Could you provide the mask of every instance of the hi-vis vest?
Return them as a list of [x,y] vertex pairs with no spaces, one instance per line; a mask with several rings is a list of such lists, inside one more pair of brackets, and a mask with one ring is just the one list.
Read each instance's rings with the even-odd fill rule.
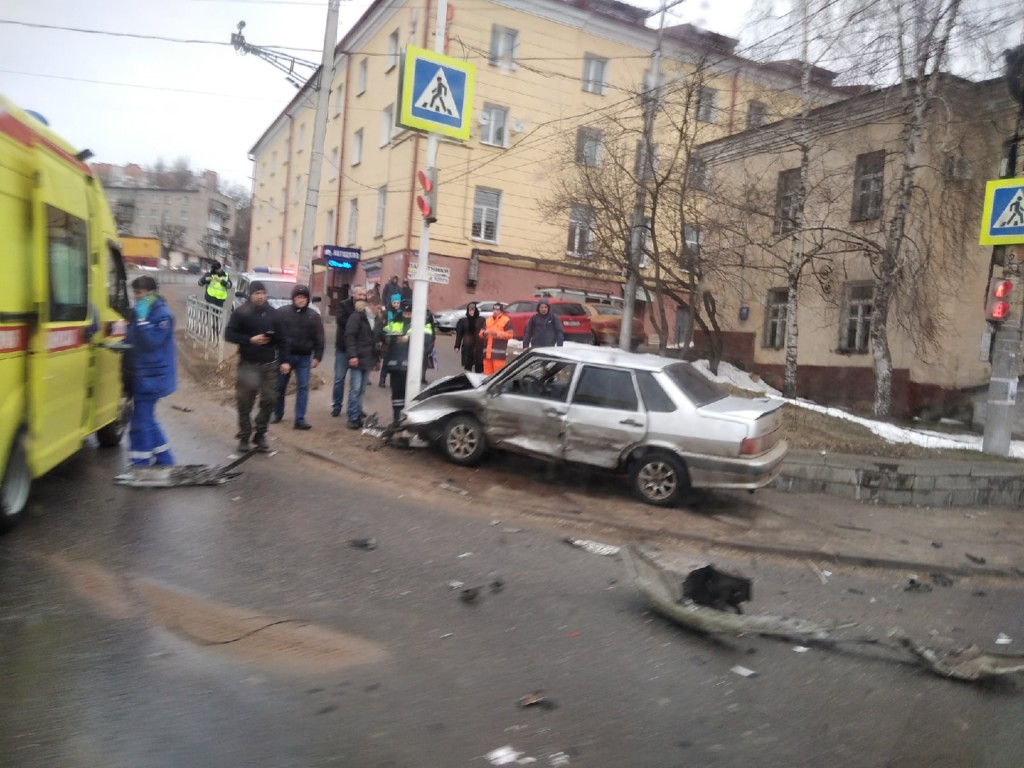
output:
[[227,286],[229,278],[225,276],[221,276],[213,274],[210,281],[206,287],[206,292],[208,296],[219,301],[225,301],[228,295]]
[[[484,358],[494,360],[505,360],[507,353],[507,346],[508,340],[513,338],[510,318],[503,313],[500,317],[488,316],[484,327],[478,335],[487,342],[484,351]],[[488,335],[492,331],[497,332],[496,336]]]

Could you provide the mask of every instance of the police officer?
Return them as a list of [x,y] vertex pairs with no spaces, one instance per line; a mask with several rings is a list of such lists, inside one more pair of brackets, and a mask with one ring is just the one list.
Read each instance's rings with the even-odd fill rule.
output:
[[205,298],[208,303],[221,307],[225,304],[232,282],[220,262],[212,261],[210,271],[204,274],[199,280],[199,285],[205,287]]
[[[406,376],[408,368],[409,342],[409,332],[412,322],[412,301],[403,299],[400,304],[400,315],[382,326],[378,339],[383,348],[384,369],[391,379],[393,420],[391,426],[396,426],[405,404],[406,386]],[[425,343],[432,337],[428,336]]]

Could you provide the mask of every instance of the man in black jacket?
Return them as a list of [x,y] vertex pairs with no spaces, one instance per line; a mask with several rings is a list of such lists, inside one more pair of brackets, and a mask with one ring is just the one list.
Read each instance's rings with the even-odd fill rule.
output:
[[360,429],[363,425],[362,410],[362,400],[368,378],[375,364],[374,346],[375,347],[374,331],[366,312],[366,292],[358,288],[354,293],[354,310],[347,319],[344,331],[345,361],[350,371],[350,380],[347,412],[349,429]]
[[345,336],[347,321],[355,311],[355,303],[361,300],[365,303],[367,299],[367,292],[365,288],[353,287],[350,297],[340,303],[336,317],[336,328],[334,382],[332,392],[332,405],[331,416],[336,417],[340,415],[344,399],[345,379],[350,370],[348,363],[345,346]]
[[276,406],[272,423],[278,423],[283,419],[287,386],[292,370],[296,375],[296,395],[294,421],[294,429],[308,430],[312,426],[305,421],[311,370],[317,368],[324,352],[324,331],[320,314],[310,306],[311,295],[308,286],[296,284],[291,293],[291,304],[277,309],[280,324],[288,343],[288,371],[282,371],[278,378]]
[[239,452],[245,453],[250,450],[249,441],[254,432],[250,413],[259,394],[259,408],[255,422],[254,449],[261,452],[268,452],[265,435],[270,417],[275,405],[278,375],[291,369],[286,361],[288,353],[287,340],[281,331],[275,310],[268,304],[265,286],[259,280],[251,283],[249,300],[232,313],[225,332],[226,341],[239,345],[239,359],[236,388],[239,431],[237,435]]

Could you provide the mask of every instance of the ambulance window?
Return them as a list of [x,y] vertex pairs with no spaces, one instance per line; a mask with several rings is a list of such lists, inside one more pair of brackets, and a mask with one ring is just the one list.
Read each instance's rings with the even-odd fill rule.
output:
[[130,308],[127,292],[126,275],[121,253],[115,246],[108,245],[108,262],[107,289],[109,306],[127,318]]
[[47,205],[48,254],[50,277],[50,321],[85,321],[88,315],[88,262],[86,225],[83,220]]

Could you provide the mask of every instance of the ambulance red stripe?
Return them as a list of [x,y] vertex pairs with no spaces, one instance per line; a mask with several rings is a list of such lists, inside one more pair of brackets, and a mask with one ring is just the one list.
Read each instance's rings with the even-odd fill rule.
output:
[[28,334],[28,327],[23,325],[21,326],[0,326],[0,355],[17,352],[23,352],[27,350]]

